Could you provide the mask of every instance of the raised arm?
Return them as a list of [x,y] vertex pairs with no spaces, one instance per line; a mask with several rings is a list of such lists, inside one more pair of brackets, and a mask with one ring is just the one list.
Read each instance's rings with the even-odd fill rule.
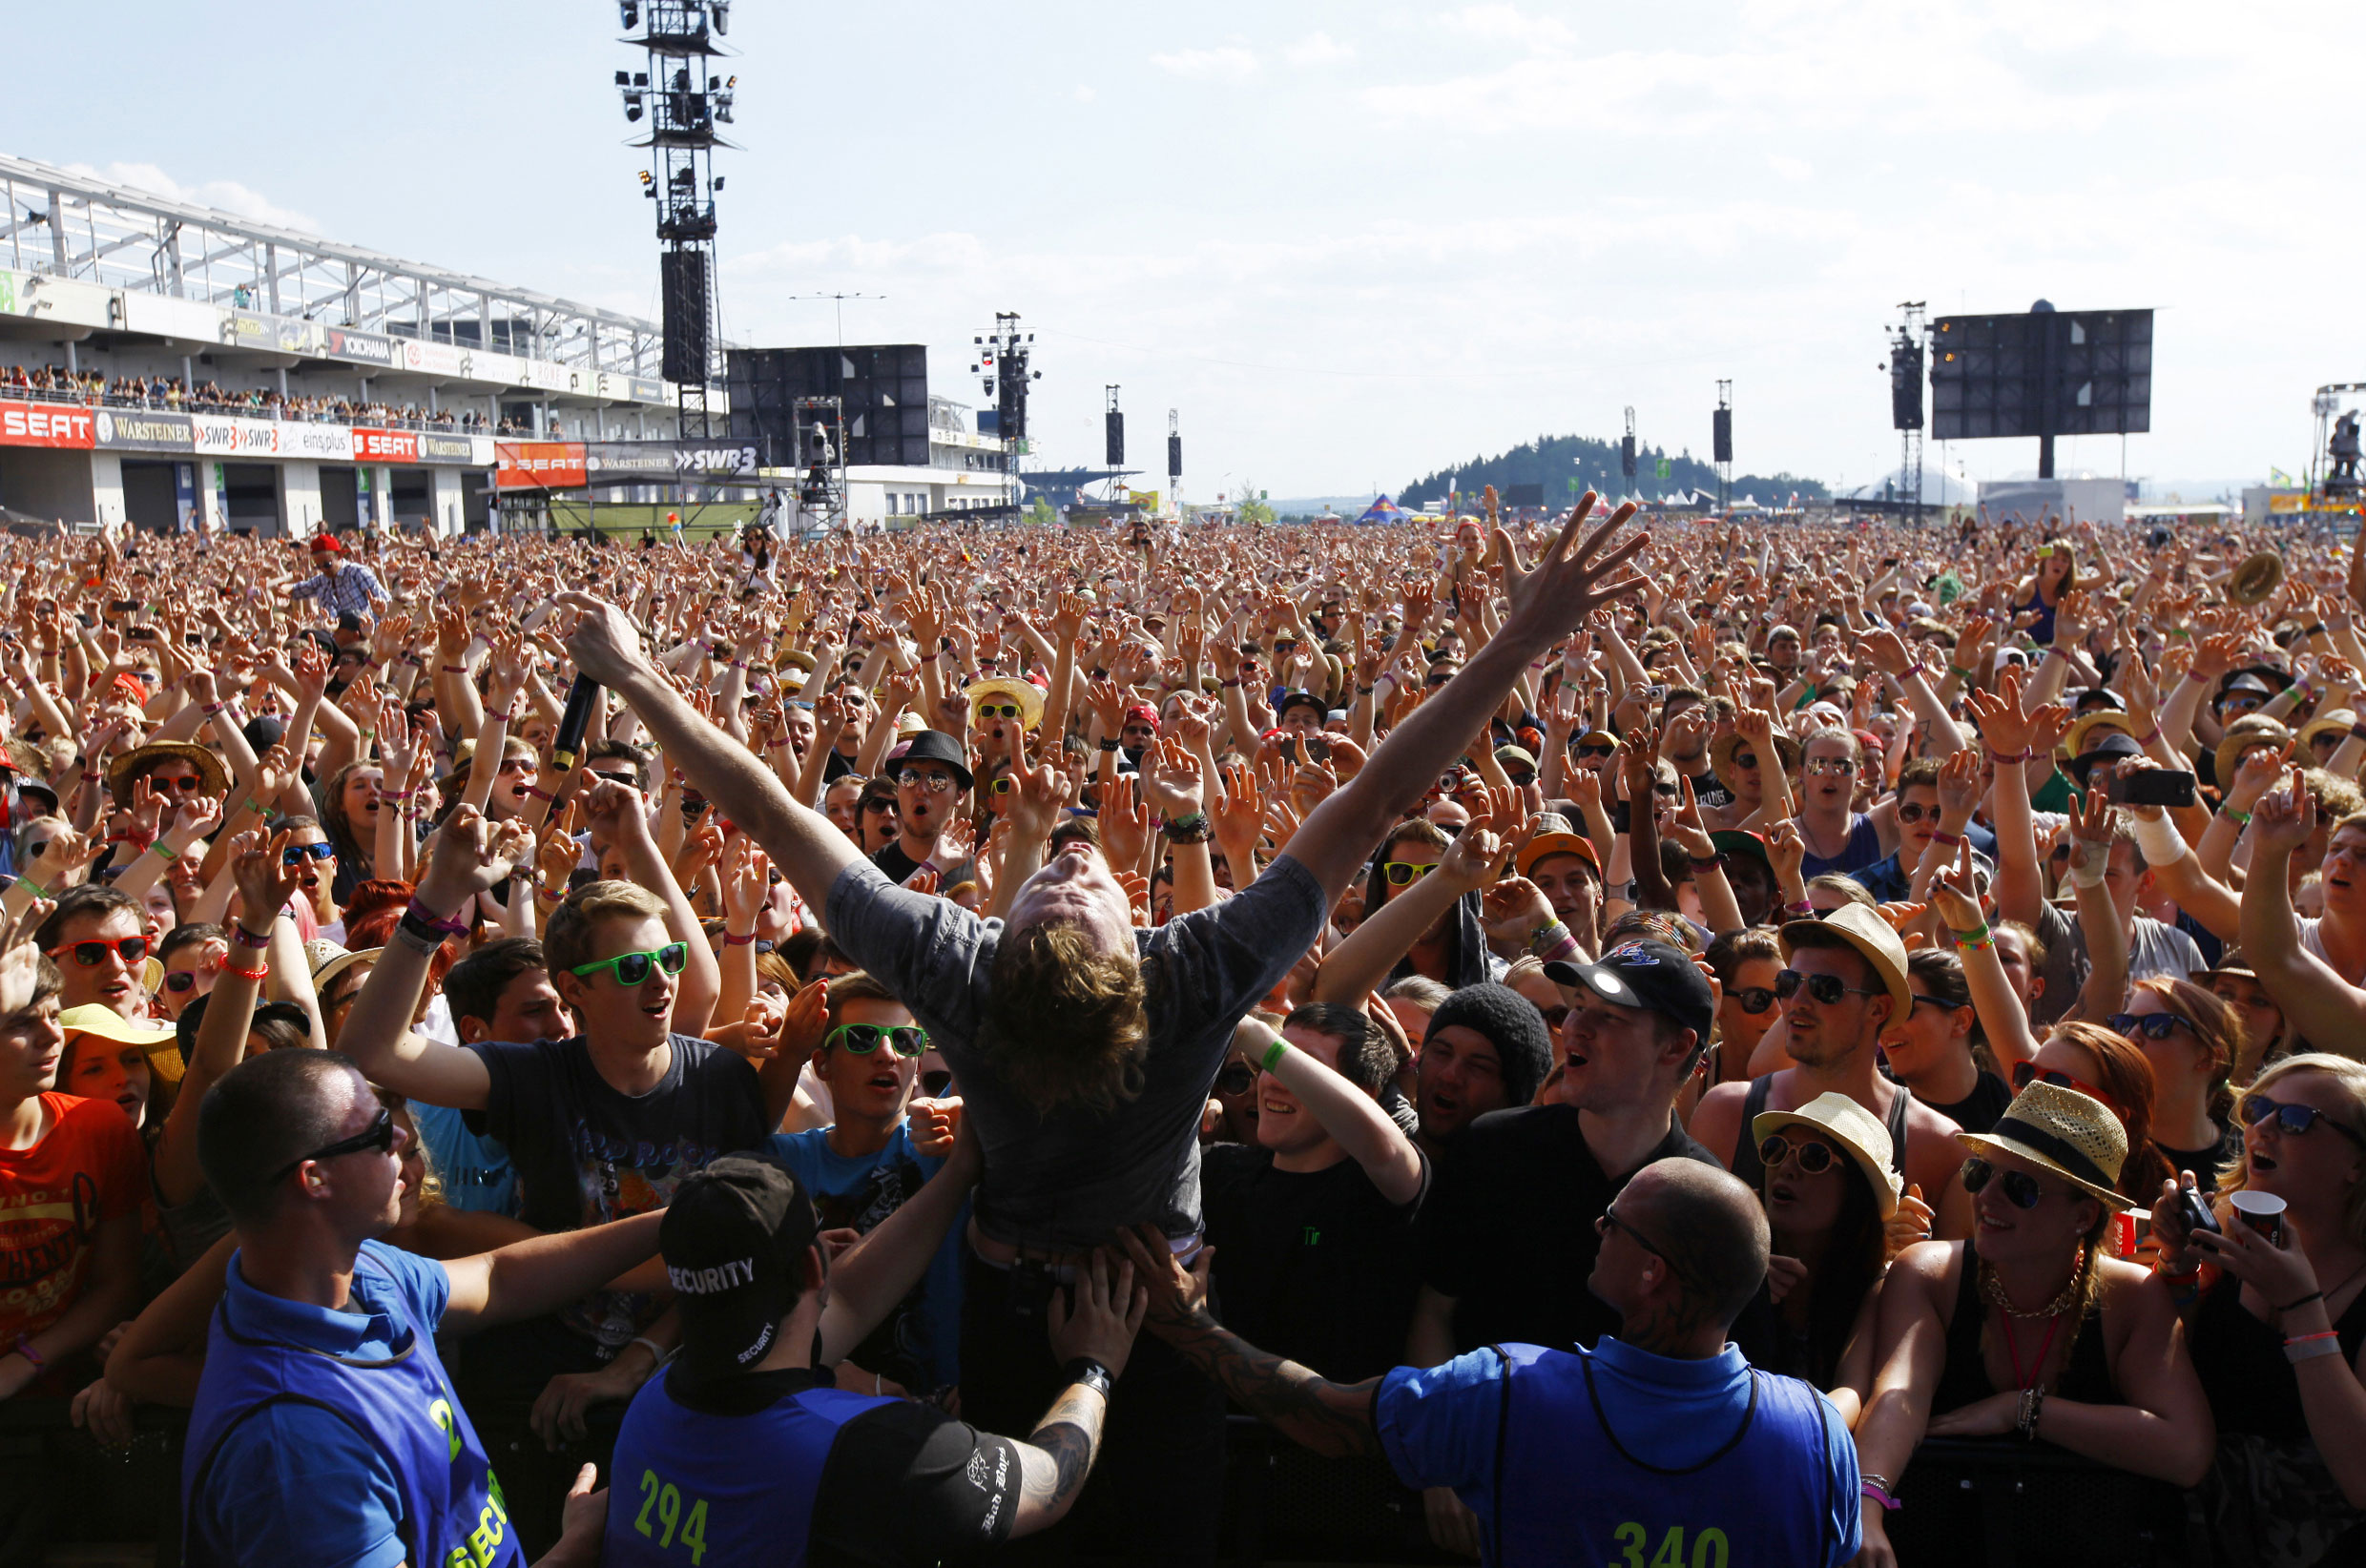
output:
[[453,1332],[536,1316],[576,1301],[657,1252],[661,1209],[571,1231],[532,1237],[491,1251],[446,1262],[451,1290],[439,1328]]
[[1387,826],[1420,799],[1424,787],[1457,758],[1530,663],[1596,607],[1640,585],[1641,578],[1624,569],[1647,542],[1641,534],[1605,550],[1612,534],[1632,517],[1637,507],[1628,503],[1581,540],[1580,535],[1598,498],[1588,491],[1534,569],[1524,569],[1516,547],[1500,527],[1494,531],[1513,609],[1500,631],[1478,650],[1453,680],[1399,723],[1353,779],[1314,810],[1284,849],[1314,875],[1329,900],[1336,900]]
[[1262,1053],[1263,1069],[1296,1096],[1326,1132],[1356,1161],[1386,1201],[1402,1208],[1420,1197],[1424,1178],[1422,1157],[1412,1143],[1377,1101],[1312,1055],[1297,1048],[1276,1034]]
[[2289,861],[2294,848],[2314,831],[2317,819],[2314,803],[2295,768],[2286,786],[2264,795],[2257,805],[2253,820],[2254,864],[2241,899],[2240,933],[2242,949],[2288,1019],[2308,1039],[2356,1052],[2355,1042],[2366,1037],[2366,991],[2348,983],[2325,962],[2304,949],[2288,888]]

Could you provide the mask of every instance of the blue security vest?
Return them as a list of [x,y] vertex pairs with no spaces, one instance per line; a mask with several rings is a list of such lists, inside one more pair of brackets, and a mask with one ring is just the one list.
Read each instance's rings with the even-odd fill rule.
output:
[[[196,1500],[203,1496],[214,1459],[233,1428],[268,1405],[293,1402],[317,1407],[344,1421],[385,1457],[401,1497],[400,1530],[410,1568],[523,1568],[523,1558],[483,1446],[455,1396],[434,1348],[431,1325],[398,1323],[398,1351],[384,1361],[354,1361],[296,1345],[243,1337],[230,1329],[225,1311],[218,1307],[210,1329],[206,1361],[186,1441],[183,1469],[184,1561],[188,1568],[246,1568],[197,1527]],[[355,1269],[383,1272],[364,1248]]]
[[703,1413],[675,1401],[663,1375],[642,1385],[622,1425],[612,1461],[602,1568],[731,1568],[758,1562],[798,1568],[806,1561],[814,1504],[829,1453],[842,1425],[858,1415],[895,1401],[822,1388],[808,1389],[744,1415]]
[[1836,1504],[1823,1401],[1807,1383],[1752,1370],[1752,1403],[1728,1441],[1691,1468],[1666,1471],[1626,1452],[1594,1393],[1590,1355],[1514,1344],[1498,1348],[1505,1359],[1495,1489],[1485,1533],[1490,1563],[1662,1564],[1679,1568],[1810,1568],[1831,1559],[1836,1544],[1828,1520]]

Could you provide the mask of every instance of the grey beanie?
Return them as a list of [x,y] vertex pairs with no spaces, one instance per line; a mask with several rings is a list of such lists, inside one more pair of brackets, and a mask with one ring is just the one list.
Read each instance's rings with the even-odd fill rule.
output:
[[1550,1039],[1541,1012],[1531,1001],[1506,986],[1490,981],[1471,984],[1453,991],[1437,1008],[1428,1021],[1423,1043],[1444,1027],[1459,1025],[1475,1030],[1495,1045],[1509,1106],[1528,1105],[1549,1069],[1551,1058]]

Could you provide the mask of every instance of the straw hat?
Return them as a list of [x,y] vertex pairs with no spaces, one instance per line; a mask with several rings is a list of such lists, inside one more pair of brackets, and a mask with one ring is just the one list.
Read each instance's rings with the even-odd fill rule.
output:
[[2247,714],[2228,725],[2214,754],[2216,782],[2221,790],[2230,788],[2235,779],[2242,755],[2249,750],[2261,745],[2281,749],[2294,738],[2288,727],[2276,719],[2257,714]]
[[77,1034],[85,1034],[121,1043],[139,1046],[148,1055],[152,1075],[164,1083],[178,1083],[186,1069],[176,1045],[176,1032],[171,1025],[155,1026],[125,1019],[105,1005],[89,1004],[61,1011],[58,1021],[69,1039]]
[[2114,1190],[2127,1154],[2127,1131],[2110,1108],[2088,1095],[2040,1080],[2022,1089],[1988,1134],[1958,1133],[1960,1142],[1976,1150],[2003,1150],[2061,1177],[2117,1211],[2131,1210],[2139,1206]]
[[1573,855],[1584,860],[1599,877],[1602,874],[1598,851],[1588,836],[1572,831],[1568,819],[1557,814],[1544,814],[1539,817],[1540,829],[1519,851],[1515,857],[1517,873],[1525,878],[1539,861],[1555,855]]
[[2094,749],[2092,737],[2097,731],[2116,732],[2139,740],[2128,714],[2116,709],[2100,709],[2082,715],[2069,726],[2057,749],[2057,757],[2074,759]]
[[199,773],[204,794],[219,796],[228,790],[228,774],[220,759],[206,748],[187,742],[154,742],[135,748],[115,760],[108,770],[108,785],[118,802],[128,801],[135,777],[172,758],[187,762]]
[[1758,1144],[1786,1125],[1808,1126],[1836,1144],[1854,1160],[1871,1186],[1878,1213],[1885,1222],[1894,1214],[1902,1189],[1902,1180],[1893,1167],[1894,1146],[1882,1122],[1846,1095],[1826,1091],[1794,1111],[1766,1111],[1754,1117],[1752,1124],[1752,1138]]
[[303,945],[316,994],[324,993],[335,979],[356,964],[375,961],[384,952],[383,947],[350,951],[324,939],[316,938]]
[[2346,739],[2350,731],[2358,721],[2356,713],[2348,709],[2332,710],[2314,719],[2300,730],[2298,738],[2302,752],[2308,753],[2318,735],[2330,732]]
[[1803,939],[1816,934],[1837,936],[1864,957],[1895,1003],[1890,1021],[1902,1023],[1912,1009],[1912,993],[1908,979],[1906,951],[1898,934],[1877,909],[1854,902],[1842,906],[1824,918],[1793,920],[1780,927],[1779,939],[1782,955],[1787,964]]
[[1045,692],[1027,681],[1011,677],[991,677],[974,682],[964,690],[974,710],[986,701],[1015,703],[1019,707],[1019,726],[1025,731],[1033,731],[1041,721],[1046,703]]

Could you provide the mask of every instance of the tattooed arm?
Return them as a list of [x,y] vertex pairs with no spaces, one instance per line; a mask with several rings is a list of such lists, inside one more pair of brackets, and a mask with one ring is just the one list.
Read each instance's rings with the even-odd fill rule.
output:
[[1332,1383],[1301,1365],[1251,1346],[1217,1322],[1205,1306],[1214,1247],[1203,1247],[1192,1269],[1185,1269],[1148,1227],[1142,1235],[1123,1232],[1121,1239],[1139,1276],[1148,1282],[1152,1306],[1147,1319],[1150,1329],[1199,1370],[1219,1383],[1234,1400],[1305,1447],[1327,1455],[1379,1454],[1381,1448],[1372,1413],[1380,1378],[1350,1385]]
[[1055,1290],[1047,1312],[1052,1351],[1065,1367],[1083,1360],[1099,1364],[1106,1380],[1087,1369],[1071,1379],[1024,1443],[1017,1445],[1021,1461],[1022,1492],[1010,1533],[1013,1538],[1051,1527],[1065,1517],[1089,1475],[1101,1442],[1110,1383],[1121,1374],[1147,1307],[1148,1295],[1134,1285],[1132,1265],[1097,1253],[1074,1282],[1072,1310]]

